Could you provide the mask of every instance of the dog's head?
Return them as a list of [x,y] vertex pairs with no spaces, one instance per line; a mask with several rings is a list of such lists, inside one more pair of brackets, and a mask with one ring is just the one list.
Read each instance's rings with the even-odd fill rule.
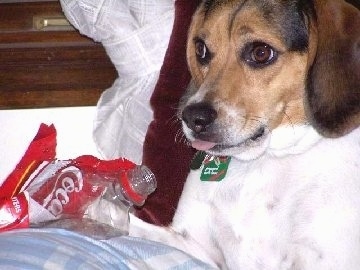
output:
[[184,132],[195,148],[219,155],[235,155],[244,151],[262,151],[272,130],[280,126],[305,124],[309,121],[322,133],[327,136],[340,136],[350,131],[360,124],[360,13],[355,7],[340,0],[288,0],[207,0],[202,2],[194,16],[189,32],[187,51],[189,68],[192,75],[192,81],[186,94],[180,104],[179,114],[183,121]]

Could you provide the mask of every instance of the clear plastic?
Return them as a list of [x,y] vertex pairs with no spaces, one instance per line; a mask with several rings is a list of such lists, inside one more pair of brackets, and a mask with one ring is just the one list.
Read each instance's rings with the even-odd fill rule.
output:
[[[84,192],[73,192],[70,196],[78,196],[78,198],[71,197],[68,201],[72,200],[75,205],[63,207],[60,211],[56,211],[57,215],[45,222],[30,222],[30,227],[52,227],[68,229],[98,239],[106,239],[117,236],[128,235],[129,219],[129,213],[134,205],[139,206],[143,205],[148,195],[152,193],[156,188],[156,180],[154,175],[145,165],[139,165],[132,169],[116,172],[73,172],[82,182]],[[71,174],[68,170],[66,173]],[[66,184],[70,186],[73,184]]]

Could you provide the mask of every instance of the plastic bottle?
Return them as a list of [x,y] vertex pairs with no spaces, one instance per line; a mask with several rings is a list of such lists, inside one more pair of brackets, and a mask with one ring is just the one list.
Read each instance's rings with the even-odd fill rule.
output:
[[[144,165],[136,165],[134,168],[117,172],[102,172],[83,171],[73,167],[68,168],[56,177],[56,181],[53,181],[52,187],[54,191],[50,197],[41,199],[37,198],[37,194],[30,189],[28,191],[30,198],[30,227],[51,227],[67,229],[99,239],[106,239],[117,236],[128,234],[129,218],[129,213],[134,206],[139,206],[143,205],[148,195],[152,193],[156,188],[156,182],[154,174]],[[41,217],[40,219],[33,215],[32,212]],[[41,207],[36,206],[36,203],[42,203]]]

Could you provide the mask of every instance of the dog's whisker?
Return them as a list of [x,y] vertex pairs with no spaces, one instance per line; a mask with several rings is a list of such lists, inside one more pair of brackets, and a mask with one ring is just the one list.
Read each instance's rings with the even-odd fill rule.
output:
[[247,120],[255,122],[260,123],[261,126],[263,126],[267,123],[265,123],[265,119],[263,117],[259,116],[255,116],[257,115],[249,117],[249,119]]
[[284,114],[287,119],[289,122],[291,127],[294,128],[294,124],[291,117],[285,112],[287,111],[284,111]]
[[176,133],[175,138],[175,143],[182,143],[188,146],[190,145],[190,144],[182,130],[183,129],[179,129]]
[[170,119],[169,118],[166,122],[166,124],[172,126],[176,126],[180,121],[180,120],[177,116],[176,114],[175,114],[171,116]]
[[183,134],[182,134],[181,130],[178,130],[175,135],[175,143],[180,142],[181,142]]

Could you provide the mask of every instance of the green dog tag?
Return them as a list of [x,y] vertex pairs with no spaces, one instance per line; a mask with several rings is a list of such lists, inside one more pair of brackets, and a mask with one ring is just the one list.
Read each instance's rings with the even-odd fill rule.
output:
[[203,162],[203,166],[202,171],[200,178],[203,181],[219,181],[223,180],[226,175],[231,159],[231,157],[223,156],[207,156]]

